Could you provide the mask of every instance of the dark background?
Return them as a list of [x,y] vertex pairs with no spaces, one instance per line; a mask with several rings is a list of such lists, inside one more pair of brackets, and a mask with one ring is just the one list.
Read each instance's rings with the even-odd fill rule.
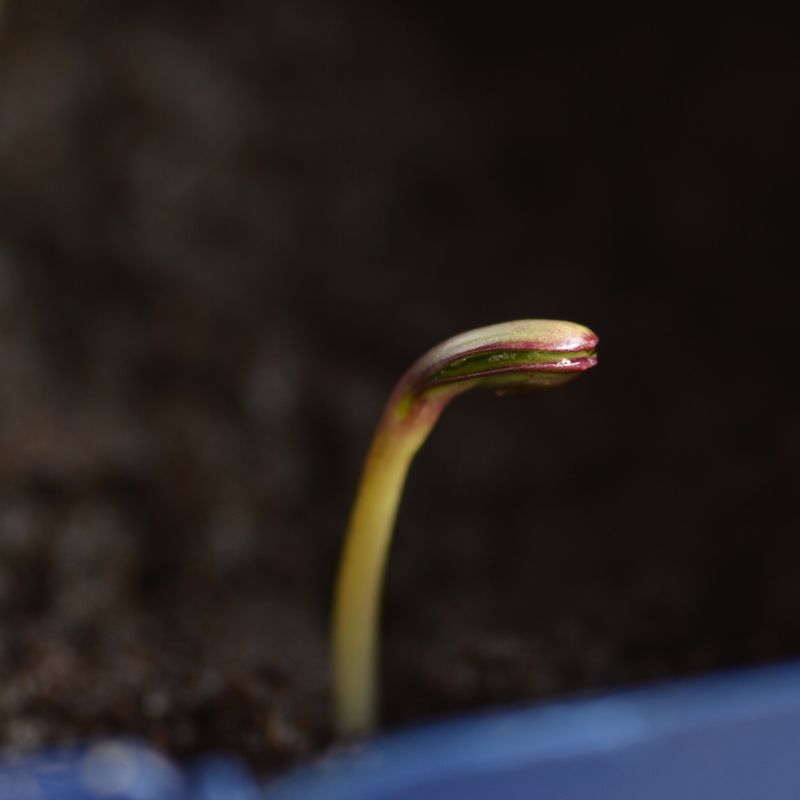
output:
[[795,489],[800,438],[795,389],[799,60],[796,40],[781,26],[733,16],[658,20],[561,9],[530,19],[487,7],[290,0],[214,3],[5,0],[0,34],[0,742],[15,749],[99,733],[133,732],[179,755],[217,748],[237,752],[267,770],[310,756],[330,743],[326,617],[337,554],[360,463],[385,398],[400,373],[424,350],[462,329],[523,317],[574,319],[601,335],[600,366],[565,390],[524,397],[467,396],[450,408],[412,470],[388,576],[384,660],[385,724],[391,726],[457,710],[604,688],[796,655],[800,650],[800,564]]

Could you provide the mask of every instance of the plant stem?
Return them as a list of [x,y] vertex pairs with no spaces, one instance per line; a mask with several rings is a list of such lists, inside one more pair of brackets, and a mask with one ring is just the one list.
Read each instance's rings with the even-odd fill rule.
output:
[[446,401],[413,409],[404,420],[399,419],[402,404],[414,402],[407,398],[401,402],[390,401],[367,456],[348,527],[345,545],[336,582],[333,621],[334,694],[337,725],[343,735],[360,735],[373,728],[376,720],[378,688],[378,629],[381,589],[393,528],[407,473],[414,456],[426,439]]

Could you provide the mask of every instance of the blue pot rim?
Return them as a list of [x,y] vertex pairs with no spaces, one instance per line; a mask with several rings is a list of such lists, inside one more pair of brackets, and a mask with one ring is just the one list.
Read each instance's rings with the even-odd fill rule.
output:
[[699,732],[710,735],[744,724],[769,724],[771,719],[794,719],[800,729],[800,661],[735,670],[587,697],[581,697],[507,709],[493,710],[403,730],[333,752],[317,762],[274,781],[267,788],[267,800],[364,800],[411,793],[413,787],[447,780],[451,776],[497,774],[534,766],[614,754],[642,746],[661,746],[679,737]]

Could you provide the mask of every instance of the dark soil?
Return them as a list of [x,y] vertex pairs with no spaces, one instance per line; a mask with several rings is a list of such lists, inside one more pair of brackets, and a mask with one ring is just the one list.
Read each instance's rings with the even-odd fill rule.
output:
[[528,22],[412,3],[247,2],[211,3],[6,0],[0,33],[0,742],[15,750],[100,734],[134,733],[181,757],[214,749],[238,753],[264,772],[309,758],[331,743],[326,632],[330,591],[344,523],[370,433],[394,380],[423,350],[459,330],[521,316],[567,318],[588,324],[602,336],[600,367],[563,391],[527,397],[467,397],[448,411],[415,466],[399,521],[385,606],[384,697],[386,727],[496,703],[526,701],[793,656],[800,652],[800,552],[796,508],[800,429],[793,363],[797,324],[796,219],[788,204],[798,180],[798,58],[790,35],[743,19],[634,21],[562,12]]

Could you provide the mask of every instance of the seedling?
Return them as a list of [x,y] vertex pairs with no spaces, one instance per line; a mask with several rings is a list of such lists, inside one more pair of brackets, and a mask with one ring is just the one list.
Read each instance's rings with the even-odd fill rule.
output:
[[394,521],[409,465],[449,400],[474,387],[486,387],[501,393],[556,387],[572,379],[596,363],[595,349],[598,339],[589,329],[571,322],[546,320],[524,320],[485,327],[454,336],[428,352],[405,373],[390,396],[367,456],[350,519],[336,584],[332,625],[335,719],[339,732],[344,735],[362,735],[373,729],[376,724],[378,625],[381,588]]

